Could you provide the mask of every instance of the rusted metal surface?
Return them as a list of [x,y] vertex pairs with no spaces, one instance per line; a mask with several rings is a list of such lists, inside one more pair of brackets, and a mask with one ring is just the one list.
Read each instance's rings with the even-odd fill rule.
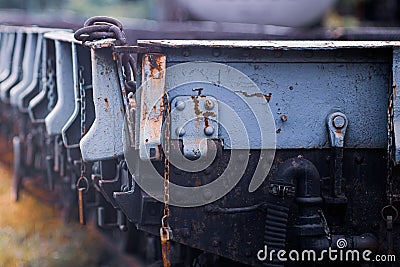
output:
[[159,54],[146,54],[143,56],[142,67],[143,70],[142,75],[143,84],[139,90],[140,98],[140,135],[138,147],[140,148],[140,158],[145,159],[153,158],[156,159],[161,159],[161,154],[160,147],[161,143],[163,115],[164,111],[163,97],[165,92],[165,84],[166,56]]
[[122,133],[124,118],[124,110],[118,74],[117,65],[113,58],[110,40],[104,41],[97,41],[93,43],[91,52],[93,87],[93,99],[95,110],[95,119],[92,125],[84,137],[80,140],[80,145],[83,161],[96,161],[116,158],[123,154]]

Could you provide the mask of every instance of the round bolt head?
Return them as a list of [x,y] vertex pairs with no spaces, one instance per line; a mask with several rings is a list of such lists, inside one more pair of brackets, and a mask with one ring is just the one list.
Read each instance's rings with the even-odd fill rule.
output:
[[176,102],[175,107],[179,110],[181,111],[184,110],[186,105],[184,101],[179,100],[179,101]]
[[180,137],[184,136],[186,132],[184,128],[182,127],[177,127],[175,131],[176,135]]
[[346,122],[345,118],[342,116],[338,115],[333,118],[333,126],[339,129],[343,128],[345,126]]
[[206,126],[208,127],[205,127],[204,131],[205,135],[209,136],[213,135],[215,130],[214,131],[214,127],[210,126]]
[[212,110],[214,107],[214,102],[210,100],[206,100],[204,104],[205,108],[208,110]]

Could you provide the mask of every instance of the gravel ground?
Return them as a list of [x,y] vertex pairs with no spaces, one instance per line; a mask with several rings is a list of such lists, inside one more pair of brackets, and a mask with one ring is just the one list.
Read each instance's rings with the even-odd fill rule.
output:
[[61,221],[58,211],[53,207],[37,200],[29,194],[22,191],[20,201],[16,203],[12,200],[11,193],[12,173],[7,163],[0,163],[0,267],[26,266],[31,267],[68,267],[72,266],[77,267],[101,267],[132,266],[125,262],[121,262],[121,256],[119,252],[114,251],[110,243],[106,242],[104,237],[92,227],[88,226],[85,227],[75,223],[71,223],[67,224]]

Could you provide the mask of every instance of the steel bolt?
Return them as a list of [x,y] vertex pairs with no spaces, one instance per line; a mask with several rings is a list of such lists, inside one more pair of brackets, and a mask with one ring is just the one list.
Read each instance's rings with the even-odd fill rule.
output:
[[338,115],[333,118],[333,126],[339,129],[343,128],[345,125],[346,121],[344,117],[340,115]]
[[210,126],[206,126],[208,127],[205,127],[204,131],[205,135],[209,136],[213,135],[215,130],[214,131],[214,127]]
[[205,108],[208,110],[212,110],[214,107],[214,102],[210,100],[206,100],[204,104]]
[[177,127],[175,132],[177,136],[178,135],[180,137],[184,136],[186,132],[184,128],[182,127]]
[[179,110],[181,111],[184,110],[186,105],[184,101],[180,100],[176,102],[175,107]]

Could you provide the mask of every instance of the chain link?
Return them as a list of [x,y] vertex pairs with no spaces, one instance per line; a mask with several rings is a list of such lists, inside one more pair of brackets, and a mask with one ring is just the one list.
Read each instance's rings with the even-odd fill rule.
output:
[[[84,70],[84,66],[80,66],[79,69],[78,76],[79,82],[80,102],[81,114],[80,114],[81,138],[86,134],[86,95],[85,80],[83,74]],[[85,177],[86,168],[85,163],[84,163],[82,158],[81,157],[81,162],[80,177],[77,183],[78,189],[80,186],[80,181],[84,180],[86,183],[86,191],[88,190],[89,186],[87,179]]]
[[169,256],[170,250],[170,245],[169,241],[171,238],[172,232],[169,223],[170,211],[169,207],[170,189],[170,164],[169,160],[170,150],[170,117],[169,96],[167,92],[164,95],[163,104],[165,113],[164,130],[164,137],[163,135],[164,143],[163,147],[164,151],[164,209],[163,216],[161,221],[160,238],[161,238],[162,254],[163,263],[164,267],[168,267],[171,265]]
[[170,146],[170,121],[169,98],[168,93],[165,93],[164,98],[165,117],[164,138],[164,214],[162,218],[162,227],[169,227],[168,219],[170,215],[169,205],[169,201],[170,193],[169,195],[170,183],[170,164],[169,160]]
[[48,90],[47,92],[48,106],[47,104],[48,111],[51,111],[54,107],[56,103],[55,90],[55,79],[54,64],[52,59],[48,59],[47,62],[47,77],[45,83]]
[[392,177],[393,163],[393,131],[394,133],[393,116],[394,111],[393,104],[393,94],[391,94],[389,98],[389,104],[387,112],[388,124],[387,128],[388,127],[387,131],[388,133],[387,154],[387,184],[386,191],[388,200],[390,205],[392,205],[393,201],[393,181]]

